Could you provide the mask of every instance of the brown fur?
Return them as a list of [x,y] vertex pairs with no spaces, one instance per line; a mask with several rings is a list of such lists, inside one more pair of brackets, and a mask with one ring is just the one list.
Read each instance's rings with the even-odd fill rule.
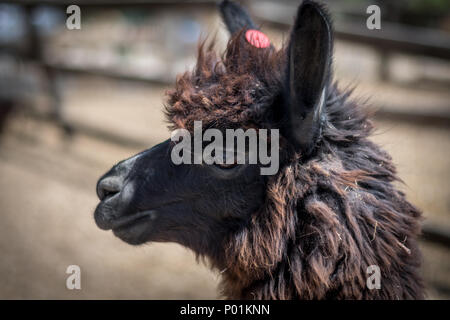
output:
[[[270,299],[401,299],[423,298],[423,287],[418,271],[420,260],[417,241],[420,230],[420,212],[406,200],[404,194],[396,189],[393,184],[397,179],[396,172],[389,155],[367,139],[373,130],[368,111],[349,99],[349,92],[340,92],[335,84],[329,82],[325,112],[327,118],[315,155],[305,161],[282,136],[281,166],[278,174],[268,179],[265,205],[254,213],[246,226],[228,237],[217,248],[225,253],[223,261],[212,259],[212,264],[223,271],[222,293],[229,298]],[[211,48],[200,47],[197,66],[192,73],[186,73],[177,79],[176,88],[170,92],[166,112],[172,128],[193,128],[193,120],[203,120],[204,127],[227,128],[277,128],[276,115],[269,109],[278,99],[283,83],[285,49],[257,49],[245,43],[239,33],[230,41],[224,56],[220,59]],[[380,290],[369,290],[366,285],[366,268],[371,265],[379,265],[382,275]]]
[[170,124],[169,129],[185,128],[192,130],[194,121],[202,120],[204,128],[211,126],[218,128],[239,128],[252,127],[257,124],[261,125],[262,117],[265,110],[261,110],[259,106],[266,105],[271,98],[269,91],[280,87],[282,66],[284,55],[283,50],[277,51],[270,48],[261,50],[251,46],[242,40],[242,34],[238,33],[229,43],[225,55],[220,59],[212,49],[213,43],[206,51],[204,42],[200,45],[197,64],[194,72],[188,72],[177,78],[175,89],[168,92],[169,99],[166,108],[166,114]]

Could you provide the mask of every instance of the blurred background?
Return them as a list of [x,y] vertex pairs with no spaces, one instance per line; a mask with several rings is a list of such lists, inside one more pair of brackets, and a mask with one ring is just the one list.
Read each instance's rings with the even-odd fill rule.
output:
[[[97,179],[114,164],[169,137],[162,111],[165,90],[173,84],[176,75],[194,65],[198,38],[216,35],[218,51],[224,48],[228,35],[219,18],[215,1],[132,1],[97,0],[87,1],[37,1],[15,0],[0,3],[0,299],[133,299],[207,299],[220,297],[216,287],[220,276],[197,262],[191,252],[175,244],[154,244],[132,247],[96,227],[92,216],[98,200],[94,191]],[[326,0],[335,21],[336,37],[334,66],[341,88],[357,85],[354,96],[380,109],[375,119],[377,130],[373,139],[391,153],[404,183],[399,186],[424,213],[424,233],[420,243],[424,254],[423,271],[430,299],[450,299],[450,2],[446,0],[413,0],[391,1],[361,0]],[[279,47],[288,34],[299,1],[248,1],[242,1],[274,44]],[[66,290],[66,267],[75,264],[81,267],[81,290]],[[78,4],[81,9],[81,30],[67,30],[67,4]],[[377,4],[381,9],[381,30],[367,30],[367,6]]]

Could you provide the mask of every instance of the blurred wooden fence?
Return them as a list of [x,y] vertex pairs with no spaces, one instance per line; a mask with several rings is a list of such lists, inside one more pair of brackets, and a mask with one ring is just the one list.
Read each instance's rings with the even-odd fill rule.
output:
[[[369,46],[378,52],[381,58],[380,71],[380,77],[387,80],[387,59],[392,52],[399,52],[414,55],[422,55],[441,59],[450,60],[450,36],[440,31],[424,29],[383,22],[382,30],[369,30],[354,22],[347,22],[335,23],[335,35],[339,39]],[[93,74],[113,78],[137,81],[158,82],[158,79],[143,78],[111,71],[88,68],[78,68],[49,64],[42,58],[43,44],[39,41],[35,27],[30,23],[31,19],[27,19],[28,25],[29,46],[26,52],[20,52],[23,57],[41,65],[49,83],[49,94],[53,99],[53,113],[47,117],[37,114],[34,115],[42,120],[56,122],[69,133],[78,131],[116,143],[128,145],[135,147],[146,147],[146,142],[122,137],[110,132],[106,132],[81,124],[67,123],[61,116],[59,94],[55,82],[55,75],[60,72],[71,73]],[[24,0],[15,0],[13,1],[3,1],[25,6],[28,16],[34,6],[42,4],[65,6],[73,4],[90,7],[133,6],[172,6],[176,5],[199,6],[206,6],[214,9],[217,2],[210,0],[193,0],[187,1],[167,0],[163,1],[141,0],[122,1],[116,0],[73,0],[69,1],[49,0],[42,1]],[[426,107],[420,112],[408,110],[391,110],[387,108],[379,111],[378,115],[394,119],[410,121],[423,121],[441,124],[448,126],[450,122],[450,114],[446,112],[429,112]],[[293,11],[287,7],[275,16],[269,6],[275,3],[268,1],[258,2],[258,10],[253,10],[257,20],[283,30],[288,30],[293,16]],[[439,226],[426,224],[423,227],[423,239],[450,247],[450,231]],[[0,50],[16,50],[13,48],[8,48],[2,47]]]

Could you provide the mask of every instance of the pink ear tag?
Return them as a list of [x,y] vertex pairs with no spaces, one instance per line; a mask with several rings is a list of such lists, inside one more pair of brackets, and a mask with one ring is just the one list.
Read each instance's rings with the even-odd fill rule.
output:
[[270,46],[270,42],[268,38],[265,34],[258,30],[252,29],[250,29],[246,31],[245,36],[246,40],[253,46],[259,48],[266,48]]

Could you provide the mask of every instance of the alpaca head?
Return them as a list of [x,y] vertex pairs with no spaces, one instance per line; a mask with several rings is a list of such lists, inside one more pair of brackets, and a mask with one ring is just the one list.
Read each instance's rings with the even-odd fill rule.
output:
[[[192,133],[195,121],[202,121],[202,129],[213,128],[223,132],[227,129],[280,129],[280,167],[295,156],[303,162],[314,155],[321,133],[321,128],[326,120],[322,111],[328,83],[332,46],[332,37],[329,19],[321,7],[312,2],[306,1],[300,6],[290,39],[285,49],[279,50],[268,44],[256,45],[249,36],[248,30],[257,30],[245,10],[233,3],[225,1],[221,4],[222,16],[231,34],[231,39],[224,54],[219,58],[210,48],[200,45],[197,65],[193,71],[178,77],[175,89],[169,92],[166,113],[172,130],[184,129]],[[151,241],[172,241],[190,247],[199,254],[216,255],[217,246],[228,234],[238,230],[265,202],[268,177],[260,174],[260,164],[174,164],[171,160],[171,152],[175,145],[170,139],[117,164],[98,181],[97,192],[101,201],[95,212],[95,219],[98,226],[104,230],[112,229],[115,235],[131,244],[139,244]]]
[[[257,29],[244,9],[231,2],[225,0],[221,5],[222,16],[232,36],[223,55],[218,57],[211,48],[200,45],[197,67],[177,78],[175,88],[169,92],[165,111],[173,133],[172,138],[117,164],[98,181],[97,193],[101,201],[94,213],[97,225],[133,245],[153,241],[176,242],[190,248],[200,256],[209,258],[212,266],[223,271],[222,292],[230,298],[396,298],[422,298],[423,287],[417,271],[420,260],[416,240],[420,230],[420,212],[405,199],[404,194],[395,188],[396,172],[389,155],[368,139],[372,128],[367,111],[348,99],[350,92],[341,92],[331,80],[332,31],[329,18],[321,6],[311,1],[304,1],[299,7],[289,40],[282,50],[276,50]],[[390,279],[385,279],[382,290],[369,290],[366,286],[366,268],[375,264]],[[244,150],[238,146],[229,148],[227,132],[233,130],[249,132],[266,133],[266,139],[253,140],[244,136]],[[270,144],[270,155],[278,154],[277,170],[269,176],[261,174],[267,163],[261,161],[261,146]],[[214,161],[201,152],[203,142],[219,139],[211,130],[226,137],[210,155]],[[248,161],[255,150],[245,148],[255,146],[260,162]],[[237,156],[237,161],[228,162],[229,153]],[[200,121],[200,140],[195,140],[199,127],[196,121]],[[273,137],[264,130],[278,132]],[[243,154],[244,161],[239,161],[239,154]],[[180,156],[174,161],[174,153]]]

